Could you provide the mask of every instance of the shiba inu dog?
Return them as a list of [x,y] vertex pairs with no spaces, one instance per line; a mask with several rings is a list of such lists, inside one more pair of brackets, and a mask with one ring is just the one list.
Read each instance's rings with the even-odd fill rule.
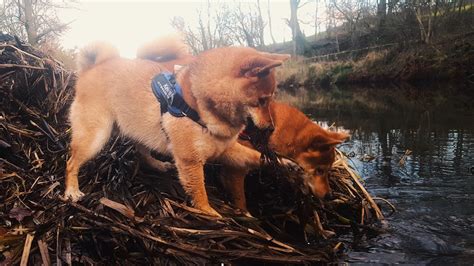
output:
[[[306,172],[304,183],[314,195],[320,198],[324,198],[330,194],[331,190],[328,178],[328,172],[335,160],[335,146],[345,141],[350,136],[344,132],[333,132],[326,130],[311,120],[303,113],[297,109],[284,103],[273,101],[270,105],[270,112],[274,122],[275,128],[269,139],[269,147],[275,152],[291,159],[298,163]],[[230,194],[235,206],[246,211],[246,202],[244,188],[244,179],[250,169],[230,166],[224,168],[222,172],[221,181],[225,188]],[[249,141],[239,140],[244,145],[252,147]]]
[[[183,47],[178,42],[171,46],[168,40],[161,47],[159,41],[142,51],[143,58],[149,55],[160,58],[156,61],[144,59],[122,59],[115,48],[105,43],[98,43],[86,46],[78,56],[79,69],[75,97],[70,109],[70,119],[72,132],[71,155],[67,163],[64,197],[77,202],[84,194],[79,190],[78,175],[80,167],[98,153],[107,141],[115,124],[122,134],[134,140],[147,148],[173,157],[182,187],[191,198],[195,207],[210,215],[220,216],[209,204],[204,184],[203,165],[210,160],[219,161],[226,165],[245,169],[259,165],[260,153],[237,142],[238,134],[245,126],[247,119],[251,119],[258,128],[274,127],[269,108],[276,86],[273,70],[290,57],[286,55],[263,53],[251,48],[237,47],[219,48],[207,51],[193,57],[169,47]],[[189,63],[177,73],[175,79],[182,89],[182,97],[189,106],[199,114],[200,121],[196,122],[187,117],[176,117],[168,113],[161,114],[160,104],[151,90],[151,81],[158,74],[170,69],[171,65],[182,61]]]

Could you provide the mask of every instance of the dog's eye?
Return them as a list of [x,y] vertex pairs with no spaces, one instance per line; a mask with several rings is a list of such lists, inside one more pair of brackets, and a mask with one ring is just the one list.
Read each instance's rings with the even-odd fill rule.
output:
[[270,72],[270,71],[268,68],[267,70],[260,72],[257,74],[257,77],[262,78],[267,76]]

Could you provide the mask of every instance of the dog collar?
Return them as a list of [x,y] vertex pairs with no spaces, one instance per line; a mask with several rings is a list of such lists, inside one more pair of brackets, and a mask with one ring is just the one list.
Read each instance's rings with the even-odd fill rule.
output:
[[161,114],[168,112],[173,116],[178,117],[188,117],[203,127],[206,128],[206,127],[201,121],[199,114],[186,103],[182,95],[182,89],[178,83],[177,83],[174,75],[169,73],[164,72],[157,75],[152,79],[151,87],[154,94],[158,101],[160,102]]

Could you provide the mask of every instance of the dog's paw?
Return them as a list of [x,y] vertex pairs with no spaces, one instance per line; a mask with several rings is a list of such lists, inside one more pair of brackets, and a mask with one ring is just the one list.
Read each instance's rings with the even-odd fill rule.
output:
[[83,198],[85,194],[78,189],[66,189],[65,193],[64,194],[64,199],[66,200],[70,200],[73,202],[77,202]]
[[160,172],[165,172],[172,171],[176,170],[175,164],[170,162],[164,162],[157,160],[151,160],[149,161],[148,162],[148,166],[149,166],[153,169]]
[[234,209],[236,215],[252,218],[255,218],[250,214],[251,213],[247,211],[249,210],[239,208],[235,208],[237,209]]
[[246,217],[251,218],[255,218],[254,215],[253,217],[251,213],[247,211],[243,211],[243,213],[242,214]]
[[219,218],[223,218],[215,209],[209,206],[208,207],[200,208],[201,212],[202,211],[206,214],[210,216],[216,217]]

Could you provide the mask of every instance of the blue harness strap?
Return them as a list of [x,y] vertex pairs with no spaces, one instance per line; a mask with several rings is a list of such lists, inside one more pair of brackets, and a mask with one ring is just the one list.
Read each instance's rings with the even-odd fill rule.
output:
[[200,117],[198,113],[187,104],[182,96],[182,89],[176,81],[174,75],[165,72],[157,75],[152,79],[151,87],[154,94],[160,103],[161,110],[161,114],[168,112],[172,115],[176,117],[188,117],[206,129],[206,126],[200,121]]

